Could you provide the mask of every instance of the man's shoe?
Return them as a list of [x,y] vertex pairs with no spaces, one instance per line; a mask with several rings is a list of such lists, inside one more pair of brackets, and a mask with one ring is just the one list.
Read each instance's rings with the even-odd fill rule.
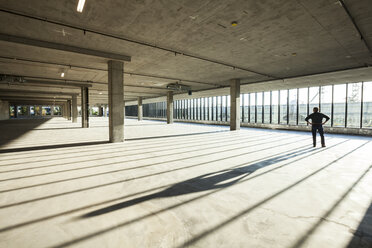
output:
[[322,147],[326,147],[326,145],[324,144],[322,144]]
[[313,144],[313,147],[316,147],[316,144]]

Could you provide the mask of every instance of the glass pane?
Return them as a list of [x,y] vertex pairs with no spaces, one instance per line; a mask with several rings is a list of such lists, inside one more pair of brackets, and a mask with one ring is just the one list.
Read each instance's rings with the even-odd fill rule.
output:
[[[321,89],[321,97],[320,108],[320,112],[330,117],[331,118],[332,97],[332,87],[331,85],[329,86],[322,86]],[[331,125],[331,121],[328,121],[325,125],[325,126],[329,126]]]
[[264,92],[264,110],[263,108],[264,112],[264,123],[270,123],[270,92]]
[[336,127],[344,127],[345,125],[345,117],[346,97],[346,84],[343,84],[339,85],[335,85],[334,88],[334,107],[333,122],[333,126]]
[[263,101],[263,92],[258,92],[256,96],[257,96],[257,123],[261,123],[263,122],[262,117],[262,111],[263,107],[262,109]]
[[372,82],[364,82],[363,97],[363,123],[362,127],[365,128],[372,128]]
[[218,96],[217,99],[217,121],[221,121],[221,115],[222,117],[221,112],[221,107],[222,105],[221,98],[222,100],[221,96]]
[[230,114],[231,110],[230,107],[231,103],[230,105],[231,98],[229,94],[227,97],[227,104],[226,102],[227,106],[227,121],[230,121]]
[[348,85],[348,94],[347,99],[348,103],[347,112],[347,127],[353,127],[358,128],[360,127],[361,107],[361,89],[362,83],[351,83],[349,84]]
[[255,93],[250,93],[250,123],[255,123],[255,101],[256,103],[255,97]]
[[222,96],[222,121],[225,121],[226,119],[226,96]]
[[288,91],[286,90],[280,90],[280,124],[287,124],[287,107],[288,95]]
[[272,124],[278,124],[278,118],[279,108],[279,104],[278,91],[272,91]]
[[217,112],[218,106],[217,108],[218,102],[217,96],[216,96],[214,97],[213,98],[213,108],[212,106],[213,114],[213,120],[216,121],[217,121]]
[[297,89],[292,89],[290,90],[289,91],[289,124],[294,125],[298,124],[297,123]]
[[298,98],[299,100],[299,107],[298,111],[299,116],[299,120],[298,124],[301,125],[307,125],[307,123],[305,120],[305,119],[308,115],[307,105],[308,97],[308,88],[302,88],[300,89],[299,90],[299,94]]
[[319,109],[319,87],[310,87],[309,90],[309,112],[312,113],[314,107],[318,107]]
[[242,122],[243,118],[243,94],[240,94],[240,122]]
[[244,118],[243,122],[249,122],[249,94],[244,94]]

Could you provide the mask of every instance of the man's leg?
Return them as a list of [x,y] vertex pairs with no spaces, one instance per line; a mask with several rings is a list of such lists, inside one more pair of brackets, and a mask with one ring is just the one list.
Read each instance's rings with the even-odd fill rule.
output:
[[312,132],[313,142],[313,146],[316,147],[316,133],[317,129],[316,126],[313,125],[312,128]]
[[322,147],[325,147],[325,141],[323,128],[321,125],[319,128],[319,133],[321,137],[321,141]]

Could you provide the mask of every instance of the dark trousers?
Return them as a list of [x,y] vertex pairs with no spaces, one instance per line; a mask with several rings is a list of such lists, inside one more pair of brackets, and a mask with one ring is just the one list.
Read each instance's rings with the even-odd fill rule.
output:
[[324,145],[325,145],[324,133],[322,125],[315,124],[317,125],[312,125],[312,129],[313,143],[315,147],[316,143],[316,137],[317,129],[319,133],[321,138],[321,144]]

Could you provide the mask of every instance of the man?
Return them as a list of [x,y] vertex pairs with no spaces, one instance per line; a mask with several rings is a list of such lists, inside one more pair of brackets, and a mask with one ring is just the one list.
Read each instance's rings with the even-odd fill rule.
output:
[[[328,116],[321,113],[319,113],[319,111],[318,107],[314,107],[313,109],[313,113],[306,117],[304,120],[312,126],[313,146],[316,147],[316,134],[317,130],[318,130],[321,137],[321,141],[322,147],[325,147],[325,143],[323,127],[322,125],[323,125],[330,119]],[[323,118],[327,119],[323,122]],[[309,122],[309,120],[310,119],[313,121]]]

